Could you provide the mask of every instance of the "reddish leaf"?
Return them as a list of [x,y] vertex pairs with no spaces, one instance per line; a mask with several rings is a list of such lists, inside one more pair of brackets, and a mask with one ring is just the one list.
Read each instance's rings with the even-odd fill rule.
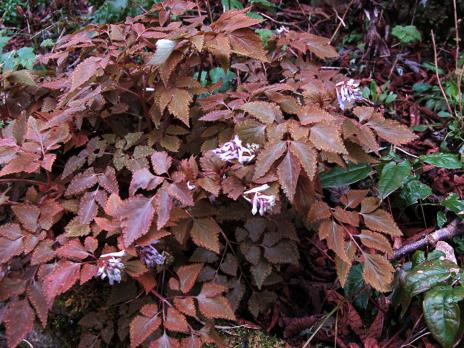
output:
[[80,285],[84,284],[85,283],[94,277],[95,277],[98,271],[98,267],[96,265],[85,263],[87,264],[84,264],[81,270],[80,279]]
[[292,154],[291,152],[287,152],[287,153],[277,168],[277,172],[279,177],[279,182],[281,186],[288,198],[291,203],[293,200],[301,168],[297,160]]
[[158,191],[156,195],[156,201],[157,223],[157,229],[160,230],[166,225],[169,220],[172,207],[173,201],[167,190],[164,187]]
[[98,188],[94,191],[90,192],[86,192],[82,197],[80,201],[80,205],[78,213],[78,219],[79,223],[83,225],[87,225],[91,223],[98,214],[98,207],[96,201],[99,190]]
[[163,174],[168,173],[169,170],[172,164],[172,158],[164,151],[159,152],[155,151],[151,156],[151,161],[153,168],[154,172],[158,175],[162,175]]
[[7,165],[2,168],[0,172],[0,177],[11,174],[23,172],[29,173],[33,173],[39,170],[40,166],[37,156],[27,153],[22,153],[20,152],[17,157],[9,161]]
[[175,297],[174,300],[174,304],[177,309],[183,313],[192,317],[196,317],[196,309],[193,297]]
[[403,236],[401,231],[396,224],[392,216],[387,212],[381,209],[379,209],[374,212],[368,213],[362,213],[363,218],[365,223],[368,228],[375,231],[382,232],[388,234],[392,236]]
[[158,307],[154,304],[150,304],[148,305],[144,305],[141,310],[141,315],[137,315],[130,323],[130,347],[134,348],[138,346],[144,342],[155,330],[157,330],[161,323],[161,319],[158,311]]
[[47,303],[42,287],[41,283],[37,281],[32,281],[27,290],[27,296],[29,300],[33,306],[44,328],[46,327],[48,315],[48,307]]
[[192,265],[181,266],[176,272],[179,278],[180,286],[180,290],[185,294],[189,292],[193,287],[200,272],[203,268],[203,264],[190,264]]
[[34,322],[35,316],[34,312],[26,299],[14,302],[9,304],[7,308],[5,313],[4,320],[6,331],[6,335],[8,343],[8,347],[13,348],[17,347],[28,334],[32,331]]
[[19,204],[11,207],[11,208],[23,227],[32,232],[36,231],[38,227],[38,220],[40,213],[40,209],[36,206],[29,204]]
[[49,239],[48,239],[41,241],[34,250],[32,254],[31,261],[31,265],[36,265],[48,262],[49,261],[55,257],[55,251],[52,249],[53,241]]
[[156,176],[151,173],[147,168],[142,168],[133,173],[133,174],[129,189],[129,195],[131,196],[135,195],[136,191],[141,188],[147,190],[154,190],[164,181],[163,177]]
[[195,219],[191,230],[190,234],[194,243],[199,246],[212,251],[216,253],[220,253],[219,234],[221,233],[221,229],[214,219],[210,218],[203,218],[199,219]]
[[267,146],[261,151],[259,153],[257,157],[255,173],[253,179],[254,180],[258,179],[265,175],[269,170],[274,162],[278,160],[285,152],[287,148],[286,142],[278,141],[280,142],[272,143]]
[[203,315],[210,319],[218,319],[218,318],[230,320],[236,320],[235,316],[231,306],[229,302],[225,297],[221,296],[211,297],[205,297],[201,294],[197,296],[199,309]]
[[256,118],[263,123],[267,124],[271,124],[277,119],[282,118],[282,113],[278,105],[274,103],[265,102],[261,101],[254,102],[249,102],[242,105],[240,109],[250,114]]
[[166,318],[164,322],[164,327],[169,330],[171,331],[187,333],[189,332],[189,329],[187,321],[184,315],[172,307],[168,307],[166,315]]
[[50,274],[48,274],[44,281],[44,291],[47,299],[47,303],[50,307],[56,296],[60,295],[68,290],[79,280],[80,274],[80,264],[75,262],[67,261],[62,261],[56,266]]
[[65,193],[66,196],[75,195],[83,192],[98,183],[98,176],[94,172],[93,168],[89,168],[88,170],[75,176],[69,184]]
[[118,194],[119,192],[119,187],[114,168],[110,167],[107,167],[104,173],[100,174],[98,177],[98,181],[99,185],[105,189],[108,193],[113,194],[111,193]]
[[123,230],[124,240],[125,246],[128,247],[138,238],[148,233],[150,227],[155,213],[153,205],[153,198],[148,198],[138,195],[124,201],[117,210],[117,214],[122,220],[121,226]]
[[184,205],[188,206],[192,206],[194,205],[192,192],[188,188],[186,183],[173,183],[168,186],[168,191],[169,195],[181,202]]
[[76,260],[82,260],[86,259],[89,255],[89,254],[84,248],[78,239],[73,239],[68,242],[64,245],[56,250],[56,252],[57,256]]

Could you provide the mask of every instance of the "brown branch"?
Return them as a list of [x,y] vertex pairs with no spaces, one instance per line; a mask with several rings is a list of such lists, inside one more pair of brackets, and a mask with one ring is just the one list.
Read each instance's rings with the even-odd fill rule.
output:
[[427,235],[421,239],[411,243],[407,244],[400,248],[394,251],[394,253],[390,260],[395,260],[401,257],[417,250],[425,247],[428,245],[433,245],[437,242],[441,240],[446,240],[458,235],[464,234],[464,223],[460,219],[456,219],[447,226]]

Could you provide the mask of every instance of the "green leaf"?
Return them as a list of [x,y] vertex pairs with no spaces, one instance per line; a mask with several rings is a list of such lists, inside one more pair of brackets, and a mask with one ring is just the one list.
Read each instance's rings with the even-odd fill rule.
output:
[[411,166],[408,160],[397,164],[393,161],[386,164],[383,168],[380,177],[378,188],[381,199],[385,199],[389,195],[403,185],[406,180],[411,174]]
[[227,74],[222,67],[218,67],[211,69],[209,72],[209,76],[212,84],[214,84],[222,80],[222,85],[218,91],[218,92],[222,93],[230,89],[231,88],[231,84],[234,79],[236,75],[236,74],[229,70],[228,69]]
[[338,187],[355,183],[368,177],[372,170],[369,164],[363,164],[350,164],[347,168],[337,167],[325,172],[321,173],[320,178],[321,183],[323,188],[334,187]]
[[432,86],[430,84],[426,83],[424,83],[418,82],[413,85],[412,88],[415,93],[423,93],[431,89]]
[[3,49],[9,41],[10,39],[9,37],[3,36],[0,35],[0,53],[1,53]]
[[442,228],[445,224],[447,222],[447,218],[446,213],[442,211],[438,211],[437,214],[436,221],[437,219],[437,226],[440,228]]
[[363,310],[367,309],[368,301],[372,291],[370,287],[366,287],[363,277],[363,270],[361,264],[356,264],[351,267],[347,280],[343,289],[344,289],[345,297],[350,300],[353,301],[356,307]]
[[429,164],[435,165],[436,167],[450,169],[459,169],[463,168],[463,164],[458,154],[444,153],[438,152],[428,155],[420,156],[420,159],[426,163]]
[[457,194],[453,193],[450,193],[447,198],[442,201],[441,200],[441,205],[445,207],[449,210],[457,214],[459,214],[464,211],[464,200],[459,200]]
[[249,0],[250,4],[260,5],[264,7],[271,8],[277,7],[277,6],[267,0]]
[[421,35],[420,33],[414,25],[411,25],[405,26],[398,25],[394,27],[392,31],[392,35],[399,39],[401,43],[406,44],[410,44],[416,42],[421,41]]
[[221,0],[222,5],[224,9],[224,11],[228,11],[232,9],[243,9],[244,7],[242,3],[238,0]]
[[461,311],[458,302],[464,298],[464,294],[461,287],[454,289],[450,286],[440,286],[432,289],[426,293],[423,303],[423,310],[426,323],[435,340],[440,343],[443,348],[452,348],[459,339],[461,320]]
[[403,187],[401,191],[401,197],[407,205],[417,204],[418,200],[422,200],[433,194],[431,189],[428,185],[421,183],[418,179],[414,179],[407,182]]
[[405,289],[409,292],[410,296],[412,297],[427,291],[432,288],[443,283],[452,278],[459,269],[456,264],[448,260],[439,260],[426,261],[416,266],[409,272],[405,278],[404,285]]
[[31,47],[23,47],[17,51],[17,55],[19,59],[19,64],[23,66],[25,68],[29,70],[33,68],[34,63],[36,59],[36,55],[34,53],[34,49]]
[[274,36],[274,32],[272,30],[266,29],[256,29],[255,31],[258,35],[263,43],[265,47],[267,47],[270,39]]

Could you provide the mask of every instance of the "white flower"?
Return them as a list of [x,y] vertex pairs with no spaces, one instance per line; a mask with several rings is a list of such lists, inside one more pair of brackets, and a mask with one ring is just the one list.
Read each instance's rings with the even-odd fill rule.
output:
[[288,33],[289,31],[290,30],[286,27],[284,26],[280,26],[282,27],[278,28],[275,30],[277,34]]
[[246,164],[250,162],[254,159],[256,155],[256,151],[259,147],[259,145],[255,144],[244,146],[243,147],[242,142],[238,136],[236,135],[231,141],[227,142],[217,149],[213,150],[214,153],[219,156],[222,161],[233,163],[231,162],[237,161],[241,164]]
[[191,183],[189,182],[191,181],[187,181],[187,185],[188,189],[192,191],[196,189],[196,185]]
[[[254,216],[258,212],[262,216],[268,211],[275,205],[276,199],[274,195],[268,195],[261,193],[271,187],[266,184],[259,186],[244,192],[243,196],[248,202],[252,203],[252,213]],[[254,196],[251,198],[247,196],[252,195]]]
[[141,259],[147,267],[152,268],[156,267],[156,265],[161,265],[165,263],[166,259],[165,255],[159,252],[155,247],[155,245],[159,243],[159,241],[155,241],[150,244],[142,247],[137,247],[137,251]]
[[150,62],[150,63],[154,65],[158,65],[162,64],[167,61],[177,44],[177,42],[173,40],[165,39],[161,39],[156,42],[156,48],[155,53],[152,58]]
[[336,89],[337,99],[340,107],[343,111],[352,108],[355,102],[363,99],[361,92],[359,88],[359,82],[351,79],[347,81],[342,81],[336,84]]
[[124,264],[121,260],[121,256],[125,255],[125,251],[120,252],[105,254],[100,257],[101,261],[101,265],[98,270],[96,276],[101,278],[103,280],[108,278],[109,284],[112,285],[116,282],[117,283],[121,282],[122,276],[122,272],[124,269]]

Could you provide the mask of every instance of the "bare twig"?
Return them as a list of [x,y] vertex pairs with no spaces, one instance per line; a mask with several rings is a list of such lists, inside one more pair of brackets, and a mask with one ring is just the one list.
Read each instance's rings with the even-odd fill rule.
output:
[[335,10],[336,16],[340,21],[331,37],[329,41],[329,43],[331,43],[340,29],[342,25],[346,26],[345,25],[344,21],[346,16],[352,5],[354,0],[351,0],[342,17],[341,18],[339,17],[337,12]]
[[427,235],[421,239],[411,243],[407,244],[400,248],[395,251],[392,257],[390,257],[390,260],[395,260],[401,257],[417,250],[425,247],[428,245],[433,245],[437,242],[441,240],[446,240],[458,235],[464,234],[464,223],[460,219],[456,219],[444,228],[437,230],[431,234]]
[[448,110],[449,111],[452,116],[453,112],[450,104],[442,84],[441,79],[438,72],[438,62],[437,51],[436,47],[435,38],[433,30],[432,29],[431,34],[433,47],[434,53],[434,58],[435,70],[436,76],[440,90],[445,100]]
[[457,9],[456,0],[453,0],[454,19],[455,25],[456,52],[455,63],[455,72],[458,76],[457,79],[457,83],[459,103],[459,108],[460,116],[462,116],[463,109],[461,83],[463,74],[462,67],[459,70],[459,56],[460,48],[459,27],[459,23],[457,13]]

